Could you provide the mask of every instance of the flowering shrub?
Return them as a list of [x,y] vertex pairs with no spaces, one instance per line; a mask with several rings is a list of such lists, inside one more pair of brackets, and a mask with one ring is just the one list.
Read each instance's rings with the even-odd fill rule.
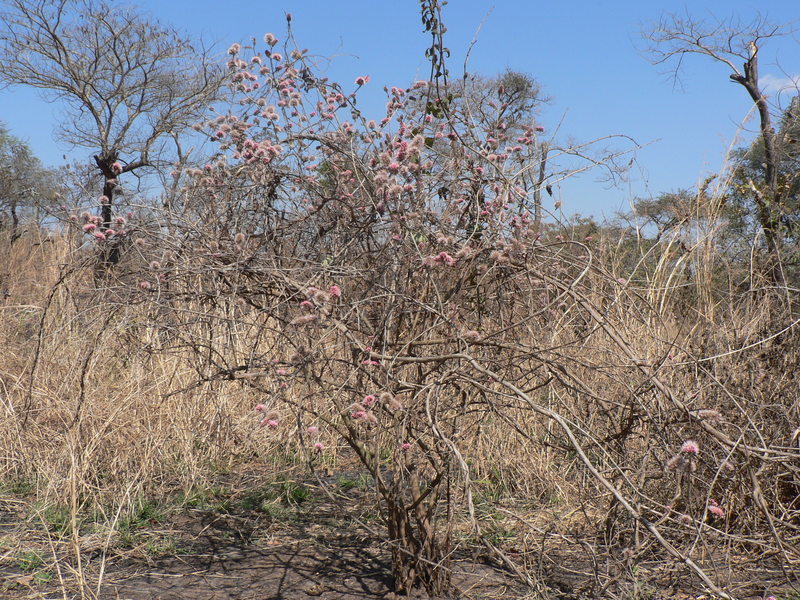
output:
[[[315,76],[313,62],[291,37],[279,53],[277,36],[267,33],[263,50],[233,44],[226,55],[233,104],[196,127],[218,146],[206,165],[188,170],[180,200],[160,219],[169,226],[148,227],[120,223],[112,236],[132,228],[136,236],[119,276],[127,282],[128,300],[151,306],[169,335],[169,349],[186,351],[203,380],[232,380],[252,390],[259,433],[281,440],[296,437],[311,469],[325,459],[328,438],[346,447],[371,477],[378,494],[397,592],[424,586],[431,594],[452,591],[450,564],[461,522],[498,558],[513,563],[482,531],[475,500],[476,482],[496,471],[516,472],[499,451],[491,466],[476,464],[475,456],[510,442],[573,470],[573,493],[581,503],[605,506],[604,546],[632,560],[651,550],[640,538],[645,530],[669,558],[682,561],[709,589],[720,589],[680,542],[688,534],[730,535],[732,501],[748,485],[743,466],[759,454],[755,433],[740,442],[726,430],[728,413],[677,393],[670,379],[680,380],[680,368],[662,371],[667,344],[650,340],[646,323],[651,307],[637,295],[629,278],[617,278],[599,265],[592,235],[573,241],[550,235],[541,222],[541,165],[559,153],[530,112],[513,103],[502,83],[492,92],[447,84],[441,76],[386,90],[386,113],[370,120],[358,108],[358,92],[372,81],[362,74],[345,87]],[[518,495],[543,499],[554,494],[545,472],[536,484],[509,476]],[[72,226],[95,235],[96,218]],[[621,322],[640,335],[627,339],[619,333]],[[503,433],[501,441],[485,432],[489,422]]]

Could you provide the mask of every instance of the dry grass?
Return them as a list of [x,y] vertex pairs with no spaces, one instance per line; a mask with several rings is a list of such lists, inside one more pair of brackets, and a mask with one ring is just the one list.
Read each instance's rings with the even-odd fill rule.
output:
[[[527,338],[553,364],[563,365],[562,380],[536,391],[536,401],[571,422],[596,468],[700,564],[718,574],[717,586],[735,585],[724,569],[745,552],[757,550],[788,566],[797,564],[798,493],[797,448],[799,348],[793,310],[784,297],[745,289],[725,267],[707,235],[699,240],[696,254],[680,253],[674,240],[643,254],[635,271],[620,273],[620,248],[603,239],[594,253],[595,264],[575,296],[545,307],[540,317],[526,322]],[[42,515],[57,508],[66,510],[77,558],[81,555],[80,523],[87,517],[104,522],[110,532],[144,501],[207,488],[220,471],[235,471],[256,461],[275,471],[306,459],[301,446],[259,428],[251,410],[261,397],[237,377],[220,378],[214,364],[240,364],[254,349],[276,344],[263,336],[258,318],[235,301],[183,303],[176,314],[166,314],[164,305],[119,299],[117,283],[100,282],[91,269],[92,254],[69,237],[27,235],[12,245],[1,239],[0,293],[6,293],[0,309],[0,477],[8,489],[26,490]],[[557,552],[590,552],[577,569],[587,581],[629,577],[633,553],[644,562],[659,555],[640,524],[631,519],[598,479],[589,473],[554,422],[509,399],[508,405],[465,421],[461,450],[469,459],[473,495],[484,530],[519,553],[519,566],[532,577],[548,578],[558,571]],[[686,527],[668,507],[676,499],[676,480],[663,466],[685,439],[701,443],[703,484],[690,493],[683,487],[680,510],[702,517]],[[718,428],[740,445],[754,447],[749,463],[717,441],[692,414],[701,409],[717,409],[723,416]],[[326,439],[326,469],[353,458],[333,437]],[[703,507],[712,493],[725,503],[725,521],[709,521]],[[653,381],[657,377],[686,408],[683,412]],[[601,565],[611,556],[619,562],[608,571]],[[591,306],[601,313],[600,321],[591,316]],[[565,276],[573,267],[563,258]],[[71,568],[80,574],[80,559]],[[767,500],[753,499],[754,490]]]

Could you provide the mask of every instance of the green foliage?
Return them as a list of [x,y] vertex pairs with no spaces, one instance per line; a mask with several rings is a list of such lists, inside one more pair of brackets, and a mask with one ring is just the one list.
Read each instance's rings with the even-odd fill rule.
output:
[[20,552],[17,556],[17,564],[20,569],[27,572],[32,572],[40,570],[44,566],[45,562],[43,556],[35,551],[31,550]]
[[16,230],[22,220],[30,217],[43,210],[52,210],[54,195],[57,188],[53,172],[45,169],[26,143],[12,135],[4,124],[0,121],[0,229],[9,229]]
[[[782,234],[787,241],[794,241],[800,234],[800,96],[796,96],[782,115],[779,129],[776,134],[776,148],[778,156],[778,183],[777,206],[771,208],[778,211]],[[768,203],[772,201],[766,191],[766,159],[763,139],[759,138],[749,146],[737,149],[734,154],[737,164],[730,186],[730,199],[729,222],[733,232],[740,235],[751,236],[761,225],[756,218],[759,193],[763,195],[763,201]]]

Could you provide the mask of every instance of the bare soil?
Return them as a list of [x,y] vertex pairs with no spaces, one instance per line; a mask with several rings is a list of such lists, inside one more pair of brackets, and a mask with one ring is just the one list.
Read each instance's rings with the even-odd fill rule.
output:
[[[0,503],[0,598],[93,598],[123,600],[307,600],[312,598],[350,600],[392,599],[389,550],[370,529],[381,530],[370,505],[373,497],[364,490],[349,489],[333,500],[313,490],[302,502],[239,496],[213,506],[185,507],[166,518],[144,523],[129,540],[117,535],[83,534],[76,543],[82,548],[80,570],[74,557],[75,541],[48,539],[31,529],[31,520],[22,503],[7,499]],[[527,592],[509,572],[468,556],[457,556],[453,566],[456,598],[525,598]],[[77,570],[93,593],[81,596]],[[41,565],[30,564],[33,555],[41,556]],[[428,599],[422,592],[411,598]]]
[[[113,529],[82,527],[80,536],[67,536],[52,515],[34,509],[34,500],[0,495],[0,599],[92,600],[354,600],[393,599],[388,547],[380,540],[381,524],[376,516],[374,495],[356,477],[329,478],[330,497],[311,482],[271,482],[248,475],[223,481],[221,487],[161,508],[145,510],[133,521]],[[590,598],[629,598],[637,600],[695,600],[712,598],[679,565],[639,562],[634,577],[621,572],[619,581],[593,577],[593,563],[585,540],[554,548],[538,559],[546,596],[538,595],[499,563],[480,553],[456,552],[453,563],[453,579],[457,590],[451,598],[530,600],[546,597],[552,600],[582,600]],[[781,600],[798,599],[800,586],[791,584],[779,560],[744,555],[738,564],[725,567],[726,584],[740,599],[757,600],[773,593]],[[513,544],[504,550],[517,560],[523,557]],[[416,600],[431,600],[427,594],[417,593]]]

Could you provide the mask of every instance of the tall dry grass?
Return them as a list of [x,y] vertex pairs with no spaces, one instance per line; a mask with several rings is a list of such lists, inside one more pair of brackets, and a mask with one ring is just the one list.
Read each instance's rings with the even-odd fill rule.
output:
[[[533,581],[558,567],[548,559],[548,551],[579,552],[592,548],[585,576],[606,582],[632,576],[631,561],[670,557],[656,552],[643,523],[624,510],[625,504],[600,479],[608,480],[639,513],[708,573],[719,590],[736,582],[728,566],[750,551],[792,572],[800,557],[797,552],[800,512],[797,438],[800,421],[797,316],[785,290],[777,294],[752,285],[747,265],[734,264],[717,250],[714,225],[695,237],[690,253],[680,235],[636,251],[605,238],[576,252],[571,244],[554,244],[542,249],[540,313],[515,334],[517,341],[548,364],[550,383],[530,393],[539,406],[560,416],[571,428],[596,472],[591,472],[559,423],[514,397],[463,421],[462,454],[468,458],[472,494],[484,532],[514,531],[520,567]],[[132,284],[96,272],[94,253],[69,235],[30,233],[13,244],[3,239],[0,372],[2,399],[0,476],[5,483],[28,482],[41,506],[68,506],[74,519],[100,511],[112,522],[142,500],[209,485],[217,473],[258,466],[265,471],[307,458],[302,447],[257,427],[251,409],[263,398],[236,373],[224,370],[281,343],[267,334],[259,311],[243,304],[235,293],[197,287],[198,295],[174,304],[138,301],[139,296],[120,292]],[[689,438],[701,444],[701,459],[692,476],[671,472],[664,467]],[[349,458],[346,450],[335,439],[325,440],[331,463]],[[725,518],[713,519],[705,508],[712,499],[724,507]],[[699,418],[700,411],[716,411],[719,416]],[[718,216],[703,216],[711,225]]]

